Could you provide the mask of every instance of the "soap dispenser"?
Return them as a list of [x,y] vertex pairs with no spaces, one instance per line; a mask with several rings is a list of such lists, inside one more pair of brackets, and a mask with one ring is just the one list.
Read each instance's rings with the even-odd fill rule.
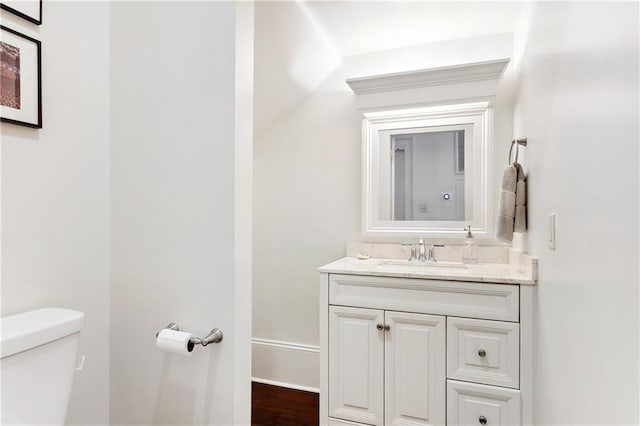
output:
[[462,262],[466,264],[478,264],[478,248],[476,244],[473,236],[471,232],[471,225],[468,225],[465,229],[467,232],[465,243],[462,250]]

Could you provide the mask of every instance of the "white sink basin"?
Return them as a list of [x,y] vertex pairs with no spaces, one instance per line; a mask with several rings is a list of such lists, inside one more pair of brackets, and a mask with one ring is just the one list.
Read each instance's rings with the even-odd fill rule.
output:
[[469,273],[467,266],[461,263],[449,262],[425,262],[411,261],[391,260],[382,262],[375,267],[378,269],[383,269],[387,271],[400,272],[421,271],[433,273],[457,274],[464,273]]

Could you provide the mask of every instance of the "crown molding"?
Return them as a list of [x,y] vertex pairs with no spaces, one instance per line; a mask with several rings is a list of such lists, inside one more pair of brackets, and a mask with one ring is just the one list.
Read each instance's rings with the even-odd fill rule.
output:
[[416,88],[432,86],[453,84],[489,80],[497,80],[501,77],[509,62],[508,58],[441,67],[412,71],[346,79],[346,82],[355,94],[363,94]]

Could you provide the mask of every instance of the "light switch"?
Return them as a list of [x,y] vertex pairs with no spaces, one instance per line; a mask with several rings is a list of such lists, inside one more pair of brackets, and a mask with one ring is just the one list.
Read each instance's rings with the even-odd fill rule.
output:
[[556,217],[555,213],[550,213],[548,219],[548,247],[553,250],[555,250],[556,246]]

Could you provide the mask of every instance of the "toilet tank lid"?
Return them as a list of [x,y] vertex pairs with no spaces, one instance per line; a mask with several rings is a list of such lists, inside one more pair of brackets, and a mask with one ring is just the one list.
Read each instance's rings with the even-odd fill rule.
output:
[[84,324],[84,313],[77,311],[59,308],[45,308],[0,318],[0,359],[50,342],[80,331]]

